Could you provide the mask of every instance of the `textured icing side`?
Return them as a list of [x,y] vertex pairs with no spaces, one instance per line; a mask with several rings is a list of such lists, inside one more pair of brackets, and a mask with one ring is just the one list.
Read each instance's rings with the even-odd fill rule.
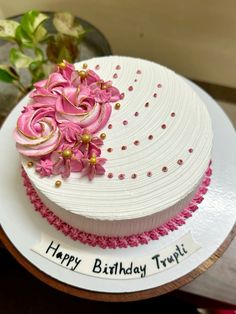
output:
[[190,203],[178,214],[162,225],[149,231],[133,235],[116,237],[101,236],[85,232],[66,223],[56,215],[42,202],[24,170],[22,170],[22,176],[24,180],[24,185],[28,196],[36,211],[40,213],[43,218],[46,218],[49,223],[65,235],[76,241],[93,246],[98,246],[104,249],[107,248],[121,248],[132,247],[147,243],[152,240],[158,240],[161,236],[165,236],[171,231],[177,230],[181,225],[185,224],[185,220],[192,216],[193,213],[198,209],[198,205],[203,201],[204,197],[208,190],[208,187],[211,181],[212,170],[210,166],[209,166],[201,183],[196,193]]

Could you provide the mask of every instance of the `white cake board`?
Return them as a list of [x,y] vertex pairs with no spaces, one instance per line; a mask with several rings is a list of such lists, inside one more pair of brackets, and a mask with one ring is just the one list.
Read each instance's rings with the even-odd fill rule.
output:
[[[152,241],[148,244],[133,248],[115,250],[95,248],[73,241],[54,229],[37,213],[33,209],[25,193],[20,173],[19,160],[12,134],[17,118],[21,111],[22,103],[14,109],[5,122],[0,132],[0,145],[1,149],[0,160],[1,175],[0,180],[0,197],[1,201],[0,216],[1,226],[9,239],[20,253],[30,262],[39,269],[51,277],[71,286],[92,291],[113,293],[132,292],[140,291],[161,286],[178,279],[195,269],[215,252],[224,241],[235,224],[236,216],[236,140],[234,128],[227,117],[217,103],[206,93],[193,83],[189,82],[206,104],[212,117],[214,133],[213,164],[212,182],[203,202],[193,216],[187,220],[185,225],[156,241]],[[149,256],[166,247],[189,232],[190,231],[195,242],[200,245],[200,249],[177,265],[161,272],[144,278],[121,280],[99,278],[73,272],[54,263],[32,251],[31,248],[40,241],[42,233],[48,234],[71,247],[83,256],[90,256],[122,259],[128,257],[135,259],[145,256]]]

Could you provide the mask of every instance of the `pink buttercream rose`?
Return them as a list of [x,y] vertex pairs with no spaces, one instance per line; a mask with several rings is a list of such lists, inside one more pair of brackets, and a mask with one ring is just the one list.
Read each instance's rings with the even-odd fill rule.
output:
[[58,146],[61,136],[61,134],[54,117],[55,115],[55,110],[50,107],[40,107],[35,104],[35,107],[31,107],[24,110],[18,119],[16,128],[14,131],[14,137],[16,142],[16,146],[19,152],[26,156],[33,157],[39,157],[44,156],[48,154],[54,150]]
[[41,103],[42,104],[53,105],[55,106],[58,96],[62,93],[64,88],[70,86],[70,82],[59,73],[52,73],[47,80],[40,81],[34,84],[35,90],[33,90],[30,94],[31,99],[32,98],[33,102]]
[[111,111],[111,106],[109,103],[99,104],[101,103],[96,103],[94,98],[90,96],[90,88],[86,85],[81,84],[78,88],[72,87],[65,87],[61,96],[57,98],[56,107],[56,120],[60,123],[65,123],[70,122],[77,123],[81,128],[85,128],[91,133],[95,133],[102,129],[105,125],[110,117]]

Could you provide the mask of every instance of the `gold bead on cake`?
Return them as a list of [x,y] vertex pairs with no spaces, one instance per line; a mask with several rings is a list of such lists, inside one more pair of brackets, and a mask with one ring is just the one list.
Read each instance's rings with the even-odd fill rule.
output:
[[115,105],[115,109],[118,110],[119,110],[121,106],[120,103],[116,103]]
[[58,66],[62,69],[64,69],[66,66],[67,65],[63,62],[59,63]]
[[29,168],[33,167],[33,162],[32,161],[28,161],[27,164],[27,165]]
[[84,144],[88,144],[91,140],[91,135],[90,134],[86,134],[86,133],[82,135],[81,138],[81,139]]
[[91,165],[95,165],[97,161],[96,158],[96,156],[92,156],[89,161]]
[[105,133],[102,133],[101,132],[100,137],[103,141],[106,137],[106,134]]
[[87,72],[83,70],[82,70],[78,72],[79,75],[82,80],[86,78],[87,76]]
[[59,180],[58,179],[55,183],[55,187],[57,187],[57,188],[61,186],[62,182]]
[[62,153],[62,157],[66,159],[71,158],[73,154],[71,150],[69,149],[65,149],[67,150],[63,150]]
[[87,69],[88,66],[85,62],[83,65],[83,69]]

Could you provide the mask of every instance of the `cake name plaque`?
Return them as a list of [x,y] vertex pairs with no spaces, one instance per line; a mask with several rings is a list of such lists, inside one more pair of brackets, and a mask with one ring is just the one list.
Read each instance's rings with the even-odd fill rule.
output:
[[[190,232],[189,232],[174,242],[159,250],[157,245],[157,249],[142,255],[142,257],[132,256],[132,248],[129,257],[124,257],[105,255],[100,249],[98,250],[94,249],[93,254],[89,253],[82,249],[77,249],[70,247],[61,241],[46,234],[42,234],[41,241],[32,248],[33,251],[39,254],[43,257],[71,271],[77,272],[86,275],[108,279],[128,279],[143,278],[164,271],[181,263],[201,247],[194,241]],[[145,252],[145,245],[143,251]]]

